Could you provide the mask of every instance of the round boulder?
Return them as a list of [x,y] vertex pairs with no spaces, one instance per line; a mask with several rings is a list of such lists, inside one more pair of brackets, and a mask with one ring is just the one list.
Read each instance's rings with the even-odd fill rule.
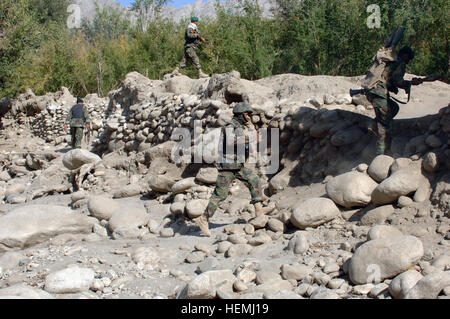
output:
[[418,171],[410,169],[401,169],[392,174],[391,176],[381,182],[375,189],[372,194],[372,202],[377,205],[384,204],[392,203],[396,201],[400,196],[404,195],[408,195],[416,191],[423,182],[424,176]]
[[390,167],[394,162],[394,158],[391,157],[386,155],[378,155],[378,156],[374,158],[374,159],[369,166],[368,171],[369,176],[378,182],[381,182],[389,176]]
[[96,163],[101,161],[101,158],[97,155],[86,150],[80,149],[75,149],[68,152],[63,156],[62,161],[65,167],[71,170],[73,170],[77,169],[83,165],[85,164]]
[[119,203],[113,199],[105,196],[91,196],[88,201],[88,208],[90,215],[100,220],[109,220],[112,216],[115,211],[119,209]]
[[300,229],[305,229],[308,227],[316,227],[320,225],[330,221],[339,216],[340,212],[336,205],[331,199],[325,198],[312,198],[296,206],[290,219],[291,223],[296,227]]
[[326,188],[327,195],[336,203],[344,207],[349,208],[356,206],[366,206],[371,200],[371,195],[373,191],[378,185],[374,180],[367,175],[356,171],[352,171],[335,177],[328,181]]
[[404,236],[393,238],[384,238],[371,240],[358,247],[350,260],[348,269],[350,280],[357,285],[362,285],[373,281],[380,282],[387,278],[391,278],[401,273],[417,263],[422,257],[424,253],[423,244],[419,239],[413,236]]
[[189,201],[186,205],[186,212],[188,216],[192,219],[199,217],[205,212],[207,206],[209,201],[204,199],[197,199]]

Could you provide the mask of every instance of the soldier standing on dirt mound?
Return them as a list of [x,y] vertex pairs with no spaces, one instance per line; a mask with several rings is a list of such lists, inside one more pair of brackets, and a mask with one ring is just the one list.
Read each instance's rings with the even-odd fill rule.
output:
[[199,78],[207,78],[208,76],[207,74],[203,73],[201,67],[199,59],[195,51],[197,46],[201,42],[207,43],[206,41],[200,34],[197,25],[199,21],[198,17],[192,17],[191,22],[188,26],[185,31],[185,35],[184,56],[179,64],[172,73],[177,76],[182,74],[178,71],[186,66],[187,62],[191,61],[197,70],[198,70]]
[[391,135],[393,118],[399,113],[399,105],[391,99],[390,92],[398,93],[399,88],[404,89],[407,94],[410,95],[411,85],[418,85],[422,83],[420,79],[414,78],[411,82],[403,79],[406,72],[406,66],[414,57],[414,52],[409,46],[404,46],[398,53],[397,61],[387,63],[384,71],[379,78],[377,84],[371,89],[366,92],[367,99],[373,104],[376,117],[375,118],[377,125],[375,132],[377,136],[377,155],[383,154],[390,149]]
[[[222,127],[219,145],[219,154],[220,158],[217,164],[219,172],[215,189],[204,214],[194,220],[206,236],[211,236],[208,223],[210,217],[212,217],[221,202],[227,198],[231,183],[237,178],[241,180],[246,184],[250,191],[255,210],[257,216],[268,213],[274,209],[274,206],[262,208],[262,202],[267,199],[263,192],[258,176],[249,168],[243,164],[248,160],[250,153],[255,151],[251,149],[251,144],[255,140],[256,132],[250,117],[253,112],[253,110],[249,104],[245,102],[240,102],[233,108],[234,117],[231,122]],[[245,160],[241,160],[243,154],[238,153],[240,149],[245,151]]]
[[71,144],[72,148],[76,149],[77,148],[81,148],[81,145],[85,126],[90,131],[90,116],[87,108],[84,104],[83,98],[77,98],[77,104],[73,106],[69,112],[66,120],[66,124],[64,126],[64,130],[67,130],[67,125],[70,125],[71,140]]

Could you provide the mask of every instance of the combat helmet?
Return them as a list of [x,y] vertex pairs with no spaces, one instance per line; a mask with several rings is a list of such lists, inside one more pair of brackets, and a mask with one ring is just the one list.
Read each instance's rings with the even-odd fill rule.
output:
[[237,104],[236,104],[233,110],[233,114],[238,115],[246,113],[252,113],[254,112],[252,108],[249,103],[245,102],[241,102]]

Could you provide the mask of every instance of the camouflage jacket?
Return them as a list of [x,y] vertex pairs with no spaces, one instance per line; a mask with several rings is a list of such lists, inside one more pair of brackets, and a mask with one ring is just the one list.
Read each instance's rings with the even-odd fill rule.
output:
[[256,146],[255,144],[256,140],[256,131],[253,129],[241,124],[240,122],[233,118],[231,122],[222,127],[219,143],[219,157],[217,167],[220,170],[238,170],[242,168],[249,157],[251,151],[253,151]]
[[387,64],[382,76],[382,80],[370,92],[383,97],[387,97],[389,92],[393,92],[397,93],[398,88],[406,89],[411,86],[411,82],[404,80],[404,76],[406,72],[406,65],[403,60],[399,59],[399,60]]
[[198,26],[191,22],[185,30],[185,47],[195,47],[200,41],[199,36],[198,38],[199,32],[197,27]]
[[[66,123],[70,125],[72,127],[83,127],[88,123],[90,123],[90,116],[87,107],[83,104],[77,104],[72,107],[68,113],[68,115],[66,119]],[[77,108],[82,105],[82,112],[77,112]]]

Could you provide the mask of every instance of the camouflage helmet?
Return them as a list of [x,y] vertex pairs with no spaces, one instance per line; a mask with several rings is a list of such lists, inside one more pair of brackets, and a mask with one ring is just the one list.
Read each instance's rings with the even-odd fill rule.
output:
[[253,110],[251,106],[246,102],[241,102],[237,104],[236,105],[233,110],[233,114],[237,115],[245,113],[253,113]]

